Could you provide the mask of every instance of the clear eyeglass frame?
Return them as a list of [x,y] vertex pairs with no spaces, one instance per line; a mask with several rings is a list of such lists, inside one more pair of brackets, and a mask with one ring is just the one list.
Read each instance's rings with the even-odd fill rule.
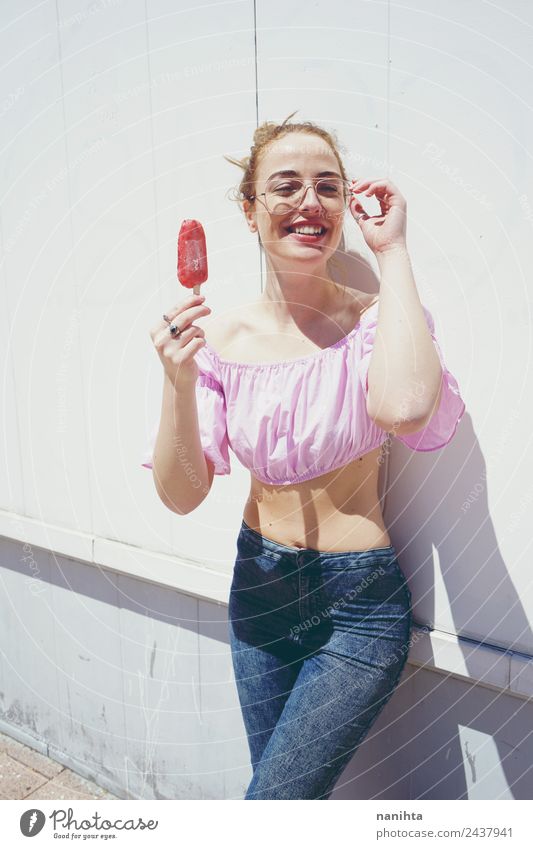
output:
[[[277,185],[282,184],[289,179],[293,183],[301,183],[300,189],[296,194],[296,198],[288,203],[288,199],[277,202],[273,208],[272,201],[267,202],[267,196],[272,194],[272,190],[248,196],[248,201],[259,200],[265,198],[262,202],[269,214],[274,215],[283,215],[299,207],[304,199],[308,188],[312,185],[323,208],[331,214],[342,214],[349,205],[351,183],[347,180],[336,178],[321,178],[317,180],[308,181],[306,187],[304,181],[293,178],[286,178],[272,185],[271,190]],[[320,193],[320,186],[330,185],[334,181],[340,183],[344,190],[340,198],[329,197]],[[342,197],[342,204],[337,203]]]

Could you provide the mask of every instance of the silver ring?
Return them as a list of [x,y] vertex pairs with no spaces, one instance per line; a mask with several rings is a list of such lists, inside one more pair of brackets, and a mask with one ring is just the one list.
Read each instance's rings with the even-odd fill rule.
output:
[[175,324],[171,324],[169,327],[169,332],[172,337],[178,339],[182,332]]
[[171,322],[171,321],[164,313],[163,318],[170,326]]

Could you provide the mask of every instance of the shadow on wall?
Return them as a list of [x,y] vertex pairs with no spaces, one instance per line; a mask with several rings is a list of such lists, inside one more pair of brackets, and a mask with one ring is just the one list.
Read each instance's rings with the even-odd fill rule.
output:
[[[494,658],[487,661],[496,666],[501,655],[497,648],[532,655],[533,636],[531,625],[501,552],[489,506],[489,474],[469,415],[465,412],[455,436],[443,451],[416,452],[393,439],[390,455],[380,474],[385,522],[412,592],[414,624],[460,636],[465,676],[479,677],[479,660],[472,661],[467,640],[495,647]],[[419,698],[435,708],[433,716],[428,709],[426,722],[434,725],[435,750],[425,741],[427,764],[412,761],[418,775],[411,798],[530,798],[533,781],[524,770],[524,758],[531,746],[524,725],[524,702],[509,694],[480,687],[441,674],[410,670],[402,675],[402,683],[413,677],[412,690],[403,687],[404,693],[420,689]],[[359,290],[377,295],[380,283],[367,259],[355,252],[344,250],[344,238],[331,262],[332,279],[348,287],[355,280]],[[512,439],[517,410],[511,410],[501,438],[490,458],[490,471],[505,460],[505,446]],[[468,734],[483,749],[477,761],[490,758],[485,765],[492,773],[492,786],[480,768],[473,770],[475,756],[467,744]],[[515,533],[527,509],[523,498],[506,528],[508,534]],[[447,604],[437,612],[436,574],[446,593]],[[413,722],[405,719],[405,764],[409,757],[409,742],[412,738]],[[405,712],[409,709],[399,685],[393,699],[393,708],[403,700]],[[349,786],[347,796],[336,790],[335,798],[351,798],[354,788]],[[350,781],[348,768],[338,786]],[[470,687],[479,693],[475,698],[467,698]],[[393,779],[381,786],[394,791]],[[434,685],[430,691],[424,690],[429,679]],[[377,734],[382,727],[381,718],[376,724]],[[437,660],[429,654],[428,666]],[[382,796],[377,783],[376,797]],[[531,763],[532,750],[525,762]],[[376,778],[373,765],[368,769]],[[455,701],[455,692],[463,694]]]
[[369,261],[361,254],[353,250],[347,250],[344,231],[338,248],[329,261],[328,268],[334,281],[341,285],[374,295],[378,294],[380,283]]

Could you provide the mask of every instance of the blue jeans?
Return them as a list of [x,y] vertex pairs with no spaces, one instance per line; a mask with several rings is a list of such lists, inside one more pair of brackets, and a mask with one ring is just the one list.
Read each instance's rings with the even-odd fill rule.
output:
[[250,751],[253,774],[244,799],[328,799],[340,775],[395,688],[407,659],[411,622],[411,595],[393,546],[358,551],[328,552],[284,546],[261,535],[243,521],[237,541],[237,552],[229,600],[229,633],[235,679]]

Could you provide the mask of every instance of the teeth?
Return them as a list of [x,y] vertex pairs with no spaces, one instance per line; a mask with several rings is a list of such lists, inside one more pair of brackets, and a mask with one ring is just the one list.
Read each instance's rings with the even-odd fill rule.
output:
[[290,228],[292,232],[295,232],[300,234],[313,235],[320,235],[323,231],[323,227],[318,227],[308,226],[302,225],[304,226],[299,226]]

